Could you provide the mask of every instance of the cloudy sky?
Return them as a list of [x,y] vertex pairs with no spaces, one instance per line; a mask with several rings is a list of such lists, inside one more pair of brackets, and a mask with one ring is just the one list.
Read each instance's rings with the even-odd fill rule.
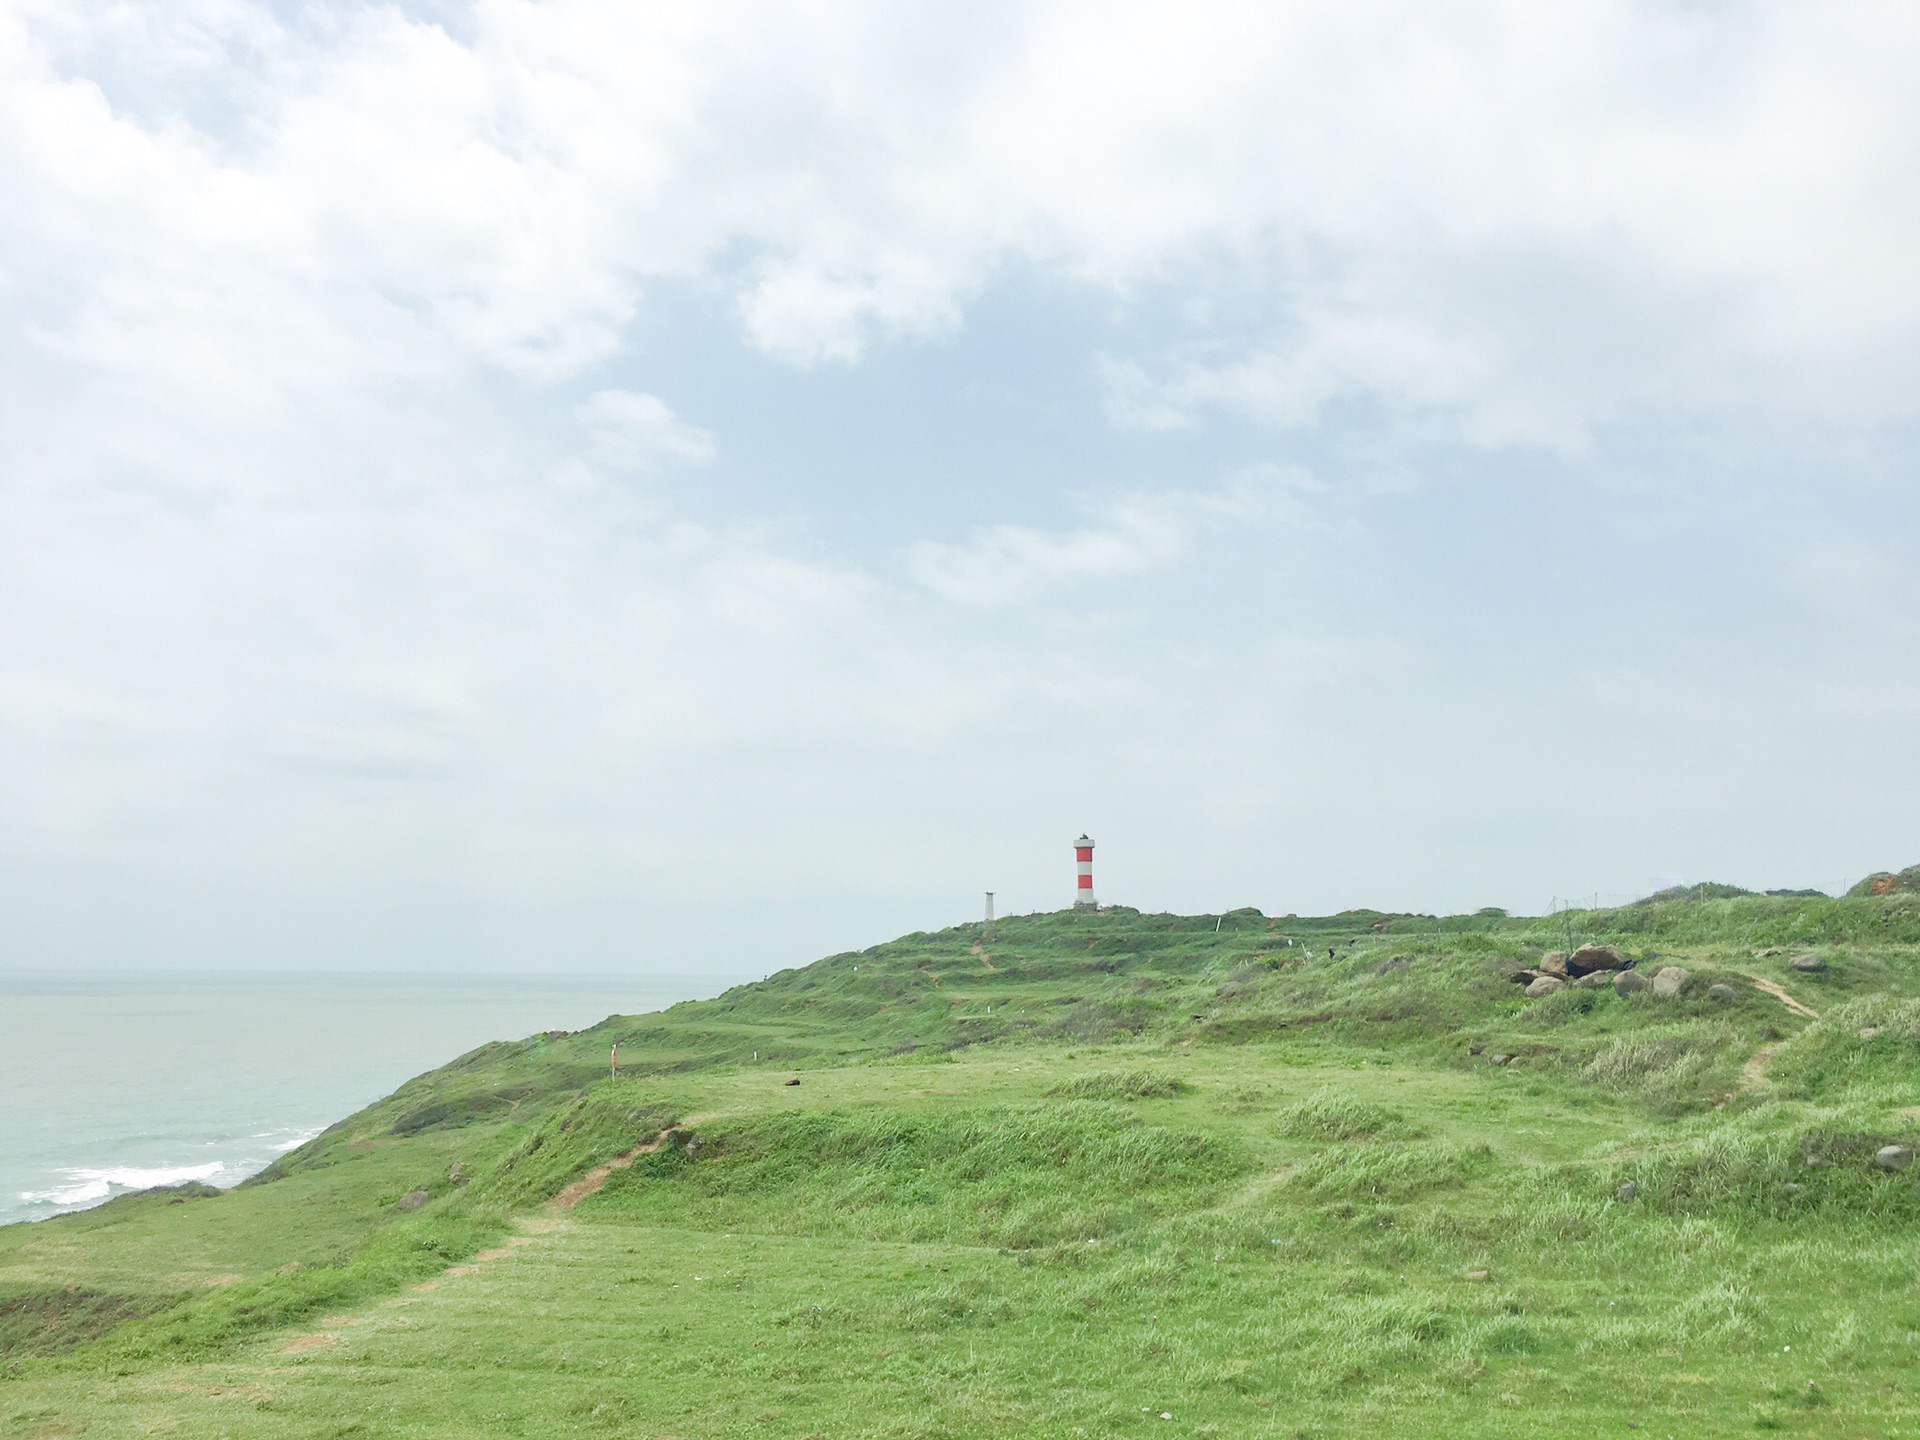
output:
[[0,964],[767,970],[904,931],[1067,900],[1074,835],[1096,835],[1101,898],[1162,910],[1545,909],[1557,895],[1629,896],[1677,879],[1828,888],[1918,860],[1920,261],[1920,9],[1901,3],[985,3],[116,3],[0,2]]

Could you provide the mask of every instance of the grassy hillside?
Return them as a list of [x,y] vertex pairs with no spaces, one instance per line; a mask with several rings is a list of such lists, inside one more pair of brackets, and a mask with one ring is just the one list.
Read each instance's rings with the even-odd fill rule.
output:
[[[1880,1151],[1920,1140],[1920,895],[1897,883],[1839,899],[1698,888],[1617,910],[1541,918],[1351,914],[1325,918],[1055,913],[910,936],[659,1013],[484,1047],[406,1085],[230,1193],[132,1196],[77,1216],[0,1230],[0,1435],[547,1436],[1417,1435],[1907,1433],[1920,1343],[1920,1167],[1883,1169]],[[1692,978],[1672,997],[1575,986],[1532,999],[1510,974],[1587,941],[1613,944],[1647,974],[1677,964]]]

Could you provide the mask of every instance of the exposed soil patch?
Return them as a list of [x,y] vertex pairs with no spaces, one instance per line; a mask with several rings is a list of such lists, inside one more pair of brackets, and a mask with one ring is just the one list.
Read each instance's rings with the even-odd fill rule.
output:
[[[602,1188],[613,1172],[630,1167],[643,1155],[658,1152],[665,1142],[667,1132],[663,1132],[651,1141],[638,1146],[621,1157],[594,1168],[558,1192],[546,1205],[549,1210],[562,1213],[569,1211]],[[447,1273],[461,1273],[456,1269]]]
[[1756,988],[1776,998],[1793,1013],[1809,1019],[1819,1019],[1818,1013],[1795,998],[1776,982],[1749,974],[1747,977]]

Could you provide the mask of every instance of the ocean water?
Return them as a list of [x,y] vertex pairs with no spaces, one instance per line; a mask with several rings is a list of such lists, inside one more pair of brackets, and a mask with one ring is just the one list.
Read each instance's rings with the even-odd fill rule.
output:
[[584,1028],[613,1013],[642,1013],[723,990],[733,979],[689,976],[489,976],[322,974],[43,974],[0,971],[0,1224],[40,1218],[100,1203],[120,1193],[192,1180],[228,1187],[409,1078],[490,1040],[520,1038],[543,1030]]

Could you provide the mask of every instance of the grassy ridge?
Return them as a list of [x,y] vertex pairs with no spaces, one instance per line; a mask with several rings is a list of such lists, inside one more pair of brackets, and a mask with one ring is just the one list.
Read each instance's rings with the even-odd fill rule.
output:
[[[0,1235],[0,1434],[123,1432],[178,1423],[205,1434],[1119,1434],[1533,1433],[1679,1421],[1689,1433],[1899,1434],[1908,1369],[1920,1339],[1920,1172],[1877,1168],[1879,1148],[1920,1138],[1920,909],[1901,891],[1844,898],[1697,893],[1549,919],[1352,914],[1325,918],[1060,913],[911,936],[658,1013],[481,1047],[341,1123],[241,1189],[215,1198],[143,1197]],[[1695,986],[1672,1000],[1578,988],[1530,1001],[1507,972],[1587,939],[1732,985],[1731,1000]],[[540,1202],[589,1175],[605,1182],[563,1219]],[[1752,979],[1780,984],[1821,1018],[1798,1017]],[[1787,962],[1807,948],[1829,962],[1809,975]]]

